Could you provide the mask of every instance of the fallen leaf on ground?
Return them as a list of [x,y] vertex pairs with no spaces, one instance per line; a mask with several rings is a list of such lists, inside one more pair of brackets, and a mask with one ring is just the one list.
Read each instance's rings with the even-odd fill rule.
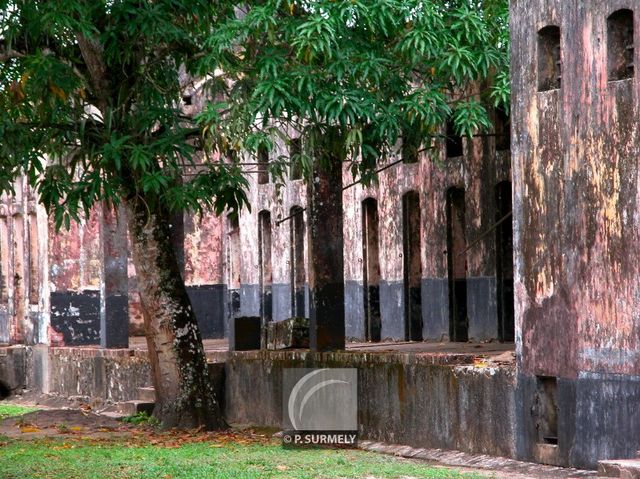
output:
[[22,426],[24,427],[20,427],[21,434],[22,433],[33,433],[38,432],[41,430],[37,427],[33,426]]

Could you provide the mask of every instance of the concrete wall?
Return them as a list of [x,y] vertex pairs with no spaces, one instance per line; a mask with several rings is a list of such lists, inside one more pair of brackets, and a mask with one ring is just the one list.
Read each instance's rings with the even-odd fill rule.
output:
[[226,417],[230,423],[247,423],[278,427],[282,425],[282,376],[284,368],[299,367],[353,367],[359,369],[358,402],[361,437],[418,447],[453,449],[511,457],[515,457],[515,376],[513,370],[437,363],[443,358],[400,355],[381,355],[330,353],[323,354],[295,352],[267,353],[233,353],[227,362],[226,373]]

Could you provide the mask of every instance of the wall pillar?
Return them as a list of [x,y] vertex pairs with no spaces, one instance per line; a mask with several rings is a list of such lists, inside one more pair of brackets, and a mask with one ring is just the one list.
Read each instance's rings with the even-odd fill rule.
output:
[[128,306],[128,246],[125,213],[123,207],[113,208],[104,205],[102,209],[102,218],[100,231],[103,257],[101,267],[100,324],[100,345],[104,348],[128,348],[129,327]]
[[325,167],[315,164],[309,187],[308,199],[309,203],[309,265],[310,307],[310,346],[313,351],[327,351],[344,349],[345,345],[344,276],[342,181],[342,163],[338,157],[333,157]]

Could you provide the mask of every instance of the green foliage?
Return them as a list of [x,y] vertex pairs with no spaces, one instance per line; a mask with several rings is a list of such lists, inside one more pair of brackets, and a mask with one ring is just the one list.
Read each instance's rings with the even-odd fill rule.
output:
[[[354,174],[368,176],[404,135],[417,138],[428,145],[433,137],[443,142],[444,126],[451,117],[458,134],[469,136],[491,127],[487,106],[508,106],[509,94],[508,49],[508,0],[443,1],[431,0],[354,0],[346,2],[327,0],[267,0],[238,6],[228,17],[219,19],[219,26],[206,42],[206,53],[198,63],[202,76],[217,67],[226,73],[226,83],[217,78],[209,84],[212,95],[223,100],[216,109],[227,111],[226,115],[202,114],[200,118],[213,142],[235,143],[255,152],[253,144],[242,139],[277,126],[281,130],[302,134],[317,158],[323,156],[318,148],[328,147],[352,161]],[[323,142],[330,130],[339,147]]]
[[155,417],[151,416],[145,411],[141,411],[133,415],[127,416],[121,419],[123,422],[131,424],[139,425],[143,425],[158,426],[159,422]]
[[46,477],[52,479],[153,479],[162,478],[185,479],[238,479],[269,478],[292,479],[337,478],[360,479],[370,477],[385,479],[394,479],[402,477],[416,477],[428,479],[481,479],[477,474],[463,474],[442,468],[383,455],[351,450],[308,449],[303,451],[283,448],[275,444],[254,444],[218,443],[213,436],[210,441],[184,444],[180,446],[164,447],[160,445],[133,445],[129,442],[66,439],[62,440],[19,441],[8,440],[1,446],[0,467],[4,478],[27,478]]
[[11,191],[13,179],[22,172],[27,172],[31,186],[38,190],[41,200],[53,215],[58,226],[67,225],[100,201],[118,203],[124,199],[140,197],[152,211],[212,208],[219,212],[227,208],[239,208],[247,201],[243,191],[246,184],[237,167],[225,165],[218,161],[195,161],[202,137],[192,118],[183,113],[180,102],[183,88],[190,78],[183,70],[201,50],[219,12],[206,0],[141,2],[136,0],[94,1],[46,1],[0,0],[0,32],[0,165],[0,191]]

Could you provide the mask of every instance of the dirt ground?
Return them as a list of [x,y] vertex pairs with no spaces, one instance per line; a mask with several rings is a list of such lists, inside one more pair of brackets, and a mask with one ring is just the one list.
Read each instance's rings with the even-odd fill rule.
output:
[[0,436],[18,439],[34,439],[48,437],[60,437],[79,436],[91,438],[122,438],[132,436],[136,430],[141,430],[140,426],[128,424],[114,418],[96,414],[90,410],[76,409],[44,409],[16,417],[10,417],[0,421]]

